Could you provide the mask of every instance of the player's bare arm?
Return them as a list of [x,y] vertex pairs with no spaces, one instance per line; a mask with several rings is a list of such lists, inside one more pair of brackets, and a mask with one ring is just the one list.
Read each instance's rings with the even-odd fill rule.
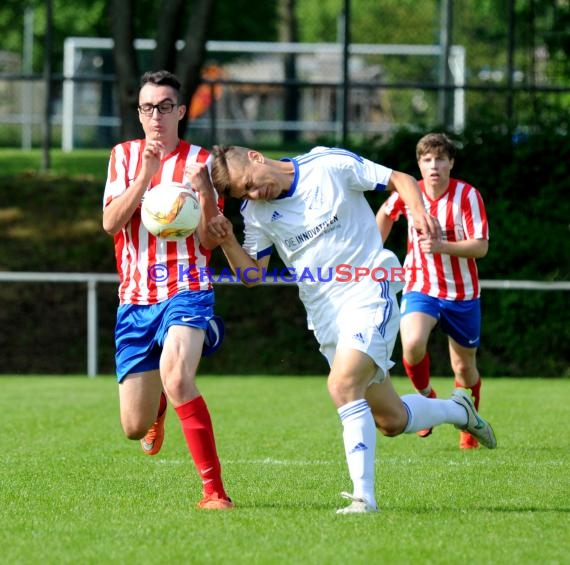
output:
[[142,166],[139,174],[133,181],[122,195],[112,200],[105,208],[103,212],[103,229],[108,233],[113,236],[120,231],[129,220],[140,203],[143,196],[153,176],[159,169],[162,156],[164,152],[164,145],[161,141],[155,140],[146,142],[142,157]]
[[437,240],[421,237],[419,239],[420,247],[423,253],[432,253],[446,254],[452,256],[464,258],[472,258],[477,259],[482,258],[487,254],[488,248],[488,240],[484,239],[475,239],[452,242],[441,240]]
[[193,190],[199,194],[199,198],[201,209],[201,214],[200,223],[197,229],[199,239],[201,244],[207,249],[213,249],[219,245],[219,241],[213,236],[209,226],[210,221],[221,214],[217,201],[217,196],[211,181],[206,163],[193,163],[188,165],[185,170],[185,178],[190,184]]
[[241,282],[247,287],[252,287],[261,283],[263,279],[263,272],[266,270],[269,263],[270,256],[268,255],[259,260],[255,260],[248,255],[237,240],[230,222],[227,218],[223,217],[214,219],[211,223],[212,230],[221,230],[216,232],[221,234],[223,229],[226,234],[220,241],[220,245],[234,274],[239,273]]
[[433,239],[441,239],[441,228],[436,218],[428,214],[423,203],[419,186],[416,180],[411,176],[405,173],[398,171],[393,171],[388,186],[388,190],[396,190],[410,211],[415,229],[423,235]]
[[382,241],[385,243],[391,231],[394,222],[385,211],[385,202],[377,212],[376,217],[376,222],[382,238]]

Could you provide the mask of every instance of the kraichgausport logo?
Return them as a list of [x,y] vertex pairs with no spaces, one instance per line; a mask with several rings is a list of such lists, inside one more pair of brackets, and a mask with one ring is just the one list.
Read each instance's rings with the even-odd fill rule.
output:
[[270,269],[251,267],[243,269],[237,268],[235,274],[229,267],[223,268],[218,274],[208,267],[198,267],[194,265],[180,265],[175,269],[164,264],[154,264],[148,268],[147,272],[150,280],[159,283],[170,281],[175,277],[178,282],[188,281],[201,283],[206,282],[218,283],[229,282],[262,283],[261,282],[310,284],[319,283],[350,283],[370,279],[375,282],[383,282],[404,283],[407,269],[403,267],[393,267],[389,268],[379,267],[372,268],[366,267],[356,267],[349,264],[340,264],[334,267],[313,268],[307,267],[300,270],[293,267],[275,268]]

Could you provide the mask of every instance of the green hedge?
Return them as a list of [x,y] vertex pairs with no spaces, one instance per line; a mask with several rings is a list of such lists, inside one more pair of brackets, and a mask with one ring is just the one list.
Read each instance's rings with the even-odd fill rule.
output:
[[[491,234],[489,255],[478,263],[481,277],[487,279],[570,280],[569,215],[570,142],[558,129],[514,137],[495,128],[473,129],[455,137],[462,144],[453,174],[475,185],[482,193],[489,217]],[[100,229],[103,180],[89,177],[26,174],[3,177],[0,193],[0,270],[15,271],[114,272],[112,240]],[[243,288],[224,285],[217,288],[217,309],[227,322],[227,340],[219,353],[203,361],[202,371],[226,374],[325,374],[327,369],[311,333],[306,329],[305,314],[299,302],[295,286]],[[0,283],[1,351],[2,373],[76,373],[86,371],[86,293],[83,285]],[[570,321],[567,292],[485,290],[482,297],[483,327],[479,364],[483,376],[570,376]],[[421,132],[401,131],[387,142],[379,140],[351,148],[379,162],[417,176],[414,149]],[[100,371],[113,373],[113,329],[116,304],[116,290],[112,284],[99,286]],[[436,330],[430,344],[434,374],[451,375],[445,338]],[[403,258],[406,231],[403,226],[396,226],[388,245]],[[227,214],[239,224],[238,202],[228,202]],[[219,269],[226,264],[221,252],[214,252],[214,266]],[[402,374],[399,343],[394,358],[397,363],[394,374]],[[378,207],[386,195],[371,195],[371,206]]]

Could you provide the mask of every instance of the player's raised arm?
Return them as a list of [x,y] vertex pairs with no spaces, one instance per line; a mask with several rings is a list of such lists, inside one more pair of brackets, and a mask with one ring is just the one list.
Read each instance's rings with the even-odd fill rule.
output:
[[424,236],[435,239],[441,239],[441,228],[437,219],[429,215],[423,203],[418,183],[413,177],[405,173],[398,171],[393,171],[387,188],[398,192],[409,209],[412,217],[415,229]]
[[131,218],[134,212],[139,205],[144,194],[153,176],[159,169],[161,157],[164,155],[164,144],[158,140],[151,140],[146,142],[144,148],[142,156],[142,166],[138,175],[131,183],[128,190],[108,203],[104,209],[102,222],[104,230],[111,235],[116,235],[125,225]]
[[217,194],[212,184],[206,163],[196,163],[187,164],[185,171],[185,177],[188,181],[193,189],[200,195],[200,203],[202,212],[199,226],[198,227],[198,235],[201,245],[210,250],[215,248],[219,244],[212,236],[209,226],[211,220],[221,214],[217,201]]

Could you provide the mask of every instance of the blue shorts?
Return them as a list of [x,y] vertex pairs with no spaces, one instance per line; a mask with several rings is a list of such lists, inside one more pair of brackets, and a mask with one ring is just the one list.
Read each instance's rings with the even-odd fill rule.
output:
[[117,379],[119,383],[129,374],[149,371],[158,369],[163,345],[168,329],[174,325],[194,327],[205,331],[204,345],[202,355],[208,356],[220,347],[224,336],[224,325],[222,319],[213,313],[214,299],[214,291],[184,291],[165,301],[151,305],[133,305],[127,304],[118,306],[115,334],[116,353],[115,355]]
[[402,295],[401,306],[401,317],[413,312],[419,312],[431,316],[437,320],[443,332],[449,336],[462,346],[468,348],[475,348],[480,346],[481,315],[480,299],[461,301],[454,301],[437,298],[418,292],[410,292]]

